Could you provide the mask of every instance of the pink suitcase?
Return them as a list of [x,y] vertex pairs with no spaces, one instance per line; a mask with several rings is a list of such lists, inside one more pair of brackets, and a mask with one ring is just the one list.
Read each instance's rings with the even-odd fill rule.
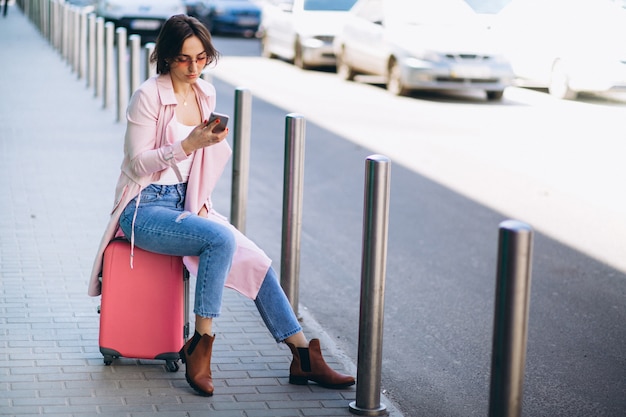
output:
[[167,370],[173,372],[178,370],[179,352],[189,334],[188,308],[189,302],[189,275],[182,262],[181,257],[153,253],[134,247],[133,269],[130,268],[130,243],[124,239],[114,239],[107,247],[104,254],[102,278],[102,297],[100,311],[100,321],[99,344],[106,365],[110,365],[114,359],[121,357],[132,358],[165,360]]

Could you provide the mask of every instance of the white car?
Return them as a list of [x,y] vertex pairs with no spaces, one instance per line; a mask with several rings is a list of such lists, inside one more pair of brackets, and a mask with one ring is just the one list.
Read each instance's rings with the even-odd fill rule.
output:
[[506,47],[506,54],[512,65],[516,78],[516,83],[521,86],[547,88],[550,94],[560,99],[575,99],[580,92],[601,93],[615,91],[626,91],[626,51],[624,40],[626,36],[626,12],[618,1],[612,0],[513,0],[499,13],[494,21],[493,29]]
[[269,58],[274,57],[279,57],[292,62],[300,68],[331,66],[335,66],[335,58],[332,45],[334,37],[342,27],[348,10],[352,7],[356,0],[267,0],[263,6],[261,19],[260,32],[262,47],[262,55]]
[[337,72],[343,79],[352,80],[359,74],[375,75],[384,78],[388,90],[394,95],[406,95],[415,90],[483,90],[490,101],[502,99],[504,90],[513,83],[513,72],[511,66],[501,53],[496,42],[484,20],[464,0],[358,0],[352,9],[342,31],[335,39],[334,49],[337,60]]
[[154,41],[165,21],[174,15],[186,13],[186,7],[183,0],[99,0],[96,7],[96,14],[104,18],[107,22],[110,21],[114,23],[116,27],[125,27],[129,34],[139,34],[144,42]]

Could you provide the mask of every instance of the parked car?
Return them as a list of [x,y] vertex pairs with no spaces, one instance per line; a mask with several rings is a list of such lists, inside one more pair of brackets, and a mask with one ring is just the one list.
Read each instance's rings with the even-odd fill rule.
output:
[[328,66],[334,66],[336,62],[332,46],[334,37],[340,30],[345,20],[348,10],[352,7],[356,0],[267,0],[262,10],[260,33],[262,44],[262,55],[266,57],[279,57],[292,62],[297,66],[301,68]]
[[224,34],[239,35],[247,37],[251,37],[255,36],[259,28],[261,16],[261,7],[255,2],[251,0],[186,0],[187,13],[200,19],[208,28],[212,34]]
[[84,11],[88,13],[94,10],[97,2],[97,0],[66,0],[66,3],[80,7]]
[[617,0],[513,0],[498,14],[492,28],[506,47],[506,54],[512,65],[518,85],[532,87],[548,88],[549,93],[556,97],[564,99],[575,99],[581,91],[597,93],[626,90],[626,49],[623,44],[626,37],[626,11]]
[[343,29],[335,39],[334,50],[337,57],[337,72],[344,79],[353,80],[357,74],[383,75],[388,90],[395,95],[406,95],[415,90],[485,90],[488,100],[501,100],[504,90],[513,83],[512,67],[500,52],[486,25],[464,0],[416,0],[409,2],[397,0],[359,0],[351,10]]
[[182,0],[99,0],[96,7],[96,14],[102,17],[107,21],[113,22],[116,27],[125,27],[129,34],[138,34],[142,37],[142,42],[146,42],[155,40],[164,22],[170,17],[177,14],[186,14],[186,8]]

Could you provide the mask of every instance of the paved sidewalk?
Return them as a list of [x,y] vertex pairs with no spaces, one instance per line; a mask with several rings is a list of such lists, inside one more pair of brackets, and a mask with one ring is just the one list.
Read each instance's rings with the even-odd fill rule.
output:
[[[101,103],[41,35],[16,6],[10,6],[8,16],[0,21],[0,182],[1,190],[0,249],[0,415],[94,416],[141,416],[145,415],[190,416],[351,416],[347,405],[355,399],[356,388],[329,390],[314,385],[296,386],[288,384],[289,349],[273,341],[258,315],[253,303],[230,290],[226,291],[223,316],[214,324],[217,335],[213,358],[216,394],[209,398],[195,395],[184,379],[184,366],[176,373],[166,372],[162,361],[116,360],[112,366],[104,366],[98,346],[98,299],[86,296],[87,279],[95,251],[106,221],[121,158],[124,125],[116,122],[113,109],[102,109]],[[304,324],[308,337],[321,337],[326,359],[336,369],[355,374],[355,367],[332,345],[332,341],[304,310]],[[384,400],[392,415],[399,416],[388,401]]]

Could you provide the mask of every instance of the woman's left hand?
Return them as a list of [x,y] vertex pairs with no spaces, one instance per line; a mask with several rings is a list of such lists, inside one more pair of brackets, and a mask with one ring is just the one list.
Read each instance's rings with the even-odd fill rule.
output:
[[213,131],[218,125],[220,121],[217,119],[208,124],[208,121],[204,121],[193,129],[187,137],[181,143],[183,149],[187,156],[199,149],[217,144],[224,140],[227,136],[230,130],[227,128],[220,132],[215,132]]

